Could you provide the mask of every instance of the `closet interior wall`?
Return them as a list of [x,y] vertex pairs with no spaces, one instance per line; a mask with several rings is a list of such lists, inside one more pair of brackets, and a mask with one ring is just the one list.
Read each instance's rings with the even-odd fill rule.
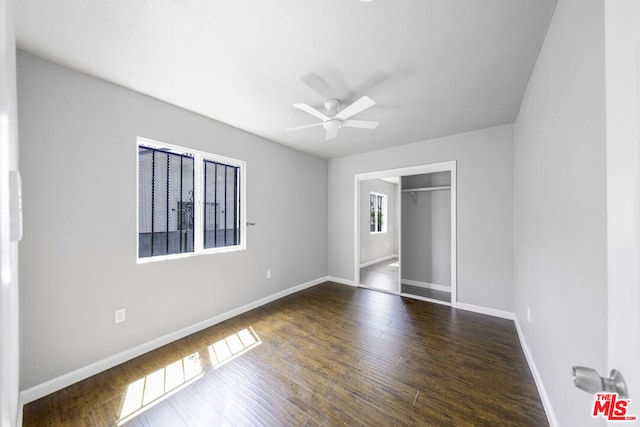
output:
[[402,283],[445,291],[451,287],[451,173],[447,171],[407,176],[403,176],[401,180],[402,226],[401,243]]

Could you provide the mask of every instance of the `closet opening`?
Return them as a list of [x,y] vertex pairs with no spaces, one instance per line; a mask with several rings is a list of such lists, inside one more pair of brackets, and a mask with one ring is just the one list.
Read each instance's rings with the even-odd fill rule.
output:
[[401,177],[401,192],[402,262],[401,293],[419,296],[444,302],[451,303],[451,171],[444,171]]
[[355,213],[355,281],[358,286],[438,303],[455,306],[457,301],[456,228],[456,161],[440,163],[354,175]]

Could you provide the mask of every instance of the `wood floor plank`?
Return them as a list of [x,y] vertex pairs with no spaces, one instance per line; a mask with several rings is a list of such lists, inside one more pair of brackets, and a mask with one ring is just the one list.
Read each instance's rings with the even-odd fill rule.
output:
[[326,362],[309,356],[305,357],[298,353],[294,347],[284,342],[273,343],[278,346],[276,351],[268,353],[269,355],[286,359],[296,366],[297,381],[305,383],[310,388],[318,390],[320,396],[334,406],[340,407],[346,414],[364,424],[368,420],[376,418],[382,422],[386,420],[389,426],[399,421],[376,406],[371,404],[360,397],[357,389],[343,380],[339,373],[327,366]]
[[233,425],[219,413],[207,399],[192,388],[187,388],[179,393],[183,394],[177,399],[172,399],[168,401],[174,409],[183,420],[185,420],[190,427],[231,426]]
[[[351,391],[357,394],[362,390],[366,390],[365,395],[375,395],[379,397],[385,396],[392,402],[400,402],[409,403],[413,401],[416,389],[408,386],[404,383],[396,381],[388,377],[379,377],[375,375],[378,370],[369,371],[362,368],[359,362],[361,358],[365,353],[339,340],[331,338],[324,342],[326,348],[322,351],[306,354],[304,358],[311,358],[330,373],[350,385]],[[327,353],[332,357],[326,358]],[[321,341],[325,338],[317,338]]]
[[211,406],[226,420],[232,425],[237,426],[241,426],[264,425],[260,415],[250,403],[245,401],[244,397],[234,389],[229,387],[223,383],[215,381],[207,381],[194,384],[192,387],[198,390]]
[[[96,423],[96,427],[112,427],[118,424],[120,417],[120,411],[122,400],[124,393],[123,394],[116,396],[109,400],[101,402],[100,404],[93,407],[92,410]],[[128,427],[141,427],[142,425],[138,418],[135,418],[124,424]]]
[[[397,420],[402,420],[405,415],[407,403],[411,403],[415,390],[411,390],[407,393],[402,384],[395,384],[396,387],[382,386],[364,375],[357,365],[346,362],[345,358],[334,357],[327,360],[309,353],[302,359],[298,358],[298,352],[294,349],[289,349],[284,345],[278,349],[278,354],[296,364],[316,373],[333,384],[336,390],[336,384],[340,384],[339,392],[350,398],[354,396],[369,404],[374,408],[365,407],[373,417],[376,413],[383,410],[384,414],[378,414],[383,418],[393,413]],[[362,421],[357,413],[350,413],[351,416]]]
[[[466,426],[546,426],[547,420],[512,321],[454,309],[450,307],[327,282],[268,304],[155,350],[29,404],[24,407],[24,426],[116,426],[126,405],[133,406],[127,426],[264,426],[280,425],[308,427],[334,425],[361,426],[393,425]],[[197,377],[187,373],[196,368]]]
[[[255,370],[258,376],[260,385],[282,397],[307,414],[312,419],[322,425],[356,425],[361,424],[335,406],[328,404],[312,387],[308,387],[296,380],[298,365],[292,365],[282,358],[266,364],[264,359],[250,355],[238,362],[241,368]],[[279,387],[273,387],[276,383]]]
[[234,361],[234,363],[226,365],[216,372],[218,378],[228,386],[234,389],[246,404],[251,406],[253,412],[259,416],[261,421],[269,425],[288,425],[295,426],[304,425],[309,417],[308,415],[285,399],[282,399],[278,394],[273,392],[272,388],[263,388],[255,373],[251,370],[247,370],[241,369],[241,365],[239,361]]

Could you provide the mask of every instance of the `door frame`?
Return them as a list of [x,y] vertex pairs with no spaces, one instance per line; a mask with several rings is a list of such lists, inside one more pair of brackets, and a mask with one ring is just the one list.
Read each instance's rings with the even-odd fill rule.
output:
[[12,2],[8,0],[0,0],[0,67],[0,131],[0,352],[0,412],[1,416],[0,423],[4,426],[22,425],[22,414],[19,389],[20,355],[20,334],[19,321],[20,317],[18,275],[18,242],[21,237],[21,223],[19,195],[18,154],[18,146],[16,62],[16,54]]
[[[456,308],[457,302],[457,160],[442,162],[362,173],[354,174],[354,279],[355,285],[361,287],[360,278],[360,224],[360,182],[366,180],[406,176],[447,171],[451,173],[451,301],[450,305]],[[399,274],[401,279],[402,261],[401,236],[402,232],[401,209],[401,204],[399,200],[396,207],[398,228],[398,250],[400,262]],[[426,299],[438,303],[443,303],[441,301]],[[400,294],[400,288],[397,293]]]

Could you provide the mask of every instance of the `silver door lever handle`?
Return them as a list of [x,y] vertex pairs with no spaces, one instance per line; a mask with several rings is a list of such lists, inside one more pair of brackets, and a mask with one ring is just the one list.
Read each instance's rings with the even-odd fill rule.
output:
[[252,222],[251,222],[247,222],[246,225],[249,226],[253,226],[257,224]]
[[628,397],[628,391],[622,374],[616,370],[611,370],[609,378],[601,377],[597,371],[591,368],[579,366],[573,366],[573,379],[574,385],[580,389],[593,394],[601,392],[606,392],[617,393],[620,398],[627,399]]

